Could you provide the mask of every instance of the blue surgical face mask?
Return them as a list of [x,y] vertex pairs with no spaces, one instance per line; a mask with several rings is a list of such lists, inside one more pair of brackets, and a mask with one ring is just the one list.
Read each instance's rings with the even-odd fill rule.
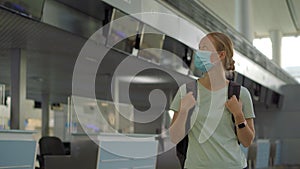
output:
[[194,64],[195,68],[196,68],[202,72],[205,73],[211,69],[214,65],[211,61],[211,56],[212,52],[209,51],[197,50],[194,55]]

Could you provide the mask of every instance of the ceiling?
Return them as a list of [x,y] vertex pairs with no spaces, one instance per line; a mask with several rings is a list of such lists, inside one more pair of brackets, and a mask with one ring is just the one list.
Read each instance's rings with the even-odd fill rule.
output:
[[[280,30],[284,36],[288,36],[292,35],[293,36],[300,35],[300,0],[249,0],[252,4],[252,15],[251,17],[253,25],[253,33],[256,38],[265,37],[269,37],[269,31],[274,30]],[[226,22],[235,27],[236,22],[235,21],[235,0],[198,0],[211,10]]]
[[[22,48],[21,54],[27,57],[27,71],[26,94],[27,98],[41,102],[43,93],[49,94],[51,103],[67,103],[67,97],[72,94],[72,80],[73,72],[77,57],[87,39],[81,37],[54,27],[50,25],[28,19],[4,10],[0,10],[0,84],[6,84],[6,95],[10,95],[11,71],[11,50]],[[111,90],[111,80],[114,70],[123,59],[129,55],[112,50],[106,54],[106,56],[99,66],[95,84],[97,86],[95,91],[97,98],[109,100],[111,96],[107,95]],[[136,85],[140,95],[134,97],[143,102],[145,98],[144,93],[150,91],[154,88],[166,88],[176,90],[178,86],[169,75],[158,72],[140,72],[140,78],[156,79],[155,86],[152,84],[141,84],[138,77],[131,84]],[[146,67],[150,65],[155,67],[155,65],[141,59],[136,59],[136,57],[131,57],[130,63],[135,67]],[[172,77],[176,76],[180,83],[185,83],[189,78],[179,73],[166,70]],[[84,71],[82,75],[82,79],[90,75]],[[158,84],[157,79],[164,79],[164,81]],[[124,77],[126,82],[127,74],[123,74]],[[82,91],[86,91],[84,88]]]

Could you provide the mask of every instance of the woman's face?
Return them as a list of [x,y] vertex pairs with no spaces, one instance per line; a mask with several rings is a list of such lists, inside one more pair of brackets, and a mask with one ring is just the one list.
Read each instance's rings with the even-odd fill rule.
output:
[[209,51],[213,53],[211,55],[210,58],[211,62],[214,63],[220,60],[219,55],[212,41],[214,41],[211,38],[206,36],[207,37],[205,37],[200,41],[199,46],[199,50]]
[[199,44],[199,50],[205,50],[207,51],[216,52],[216,50],[211,39],[212,38],[210,38],[206,36],[207,37],[202,38]]

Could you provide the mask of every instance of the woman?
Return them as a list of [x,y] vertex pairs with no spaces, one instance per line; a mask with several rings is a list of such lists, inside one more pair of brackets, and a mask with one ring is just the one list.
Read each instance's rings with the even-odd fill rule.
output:
[[[194,98],[192,92],[186,93],[184,85],[180,87],[171,105],[171,109],[175,111],[170,129],[170,136],[173,143],[176,144],[185,136],[185,124],[189,110],[195,106],[191,120],[193,124],[188,133],[189,140],[186,160],[183,168],[192,169],[241,169],[247,167],[246,159],[239,146],[238,141],[245,147],[249,147],[254,138],[255,134],[253,119],[255,117],[251,97],[249,92],[246,88],[241,87],[239,101],[234,95],[229,99],[227,99],[227,93],[229,82],[226,78],[226,73],[234,71],[233,46],[229,37],[222,33],[216,32],[212,32],[207,35],[200,41],[199,50],[195,52],[193,64],[197,69],[205,74],[197,80],[197,99]],[[233,131],[236,125],[237,134]],[[234,117],[235,125],[232,120],[232,115]]]

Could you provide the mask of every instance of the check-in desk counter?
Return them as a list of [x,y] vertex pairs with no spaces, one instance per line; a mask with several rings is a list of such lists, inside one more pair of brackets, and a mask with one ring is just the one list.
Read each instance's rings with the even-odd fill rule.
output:
[[72,163],[73,165],[73,163],[72,159],[70,155],[45,155],[44,157],[45,169],[74,169]]
[[35,165],[36,154],[37,146],[37,142],[34,138],[34,136],[35,132],[30,131],[14,130],[0,130],[0,169],[34,169]]
[[127,136],[115,134],[113,135],[100,135],[99,139],[100,143],[98,154],[98,169],[106,168],[113,169],[126,169],[124,168],[132,169],[130,168],[136,169],[140,168],[147,169],[156,169],[156,158],[158,146],[158,141],[153,137],[145,137],[141,135],[130,135]]
[[[267,168],[271,168],[275,166],[281,165],[280,160],[281,162],[281,141],[277,140],[262,139],[258,139],[255,143],[251,144],[249,148],[245,151],[248,156],[247,158],[248,160],[248,167],[249,169],[260,168],[264,169]],[[243,150],[244,149],[247,149],[245,148],[241,146]]]
[[75,134],[72,136],[71,147],[71,154],[73,163],[72,165],[77,168],[82,168],[83,166],[87,169],[133,169],[131,168],[156,169],[156,158],[158,146],[158,142],[153,135],[149,135],[133,134],[125,136],[120,134],[109,134],[105,133],[105,134],[87,136],[86,134]]
[[257,142],[257,146],[256,163],[256,168],[268,168],[269,166],[270,147],[270,141],[267,139],[258,139]]
[[98,135],[96,134],[92,134],[88,135],[84,133],[74,133],[72,134],[71,145],[71,149],[72,165],[73,169],[96,169],[97,163],[98,150],[98,146],[96,143],[95,139],[97,140]]

